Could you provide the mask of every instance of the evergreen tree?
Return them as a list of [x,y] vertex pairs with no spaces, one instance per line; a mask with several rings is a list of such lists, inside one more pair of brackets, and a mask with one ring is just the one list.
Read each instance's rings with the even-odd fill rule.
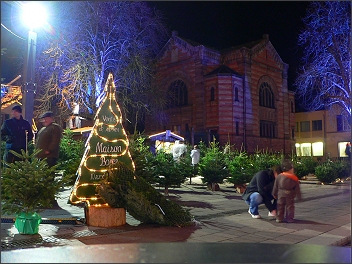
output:
[[124,163],[130,170],[134,171],[135,167],[129,151],[129,142],[125,131],[122,125],[122,115],[119,107],[116,101],[115,94],[116,89],[113,79],[113,75],[110,73],[104,90],[105,96],[96,114],[94,125],[86,143],[86,148],[77,172],[77,178],[68,202],[74,204],[87,201],[88,205],[95,204],[101,204],[106,203],[103,198],[96,194],[96,187],[100,185],[100,181],[106,177],[108,169],[114,170],[113,165],[119,162]]

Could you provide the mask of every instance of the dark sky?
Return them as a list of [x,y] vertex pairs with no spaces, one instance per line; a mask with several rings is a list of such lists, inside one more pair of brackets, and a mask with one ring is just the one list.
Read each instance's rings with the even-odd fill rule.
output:
[[163,13],[169,30],[176,30],[180,36],[217,49],[222,49],[257,40],[262,38],[263,34],[269,34],[269,39],[277,51],[284,62],[289,64],[289,70],[288,85],[290,90],[293,90],[292,84],[294,80],[296,70],[299,66],[301,53],[298,48],[297,41],[298,35],[303,26],[301,19],[305,16],[307,7],[310,2],[304,1],[160,1],[156,2],[152,1],[148,1],[151,6],[155,7]]
[[[148,1],[149,5],[156,8],[164,14],[166,25],[170,31],[176,30],[180,36],[220,50],[262,38],[263,34],[269,34],[269,39],[277,51],[284,62],[289,64],[289,72],[288,83],[289,89],[293,89],[292,84],[295,77],[295,72],[299,64],[299,59],[302,53],[297,51],[297,38],[299,33],[303,26],[301,20],[305,15],[306,8],[310,2],[302,1],[155,1]],[[19,38],[15,37],[1,27],[1,33],[2,47],[6,46],[9,50],[7,56],[16,59],[13,50],[19,46],[24,48],[27,42]],[[12,13],[12,21],[14,11],[10,10],[11,2],[2,1],[1,5],[2,7],[1,18],[2,22],[20,36],[26,38],[26,31],[22,32],[18,28],[13,22],[10,24],[5,15]],[[18,75],[23,73],[8,68],[4,63],[6,55],[2,57],[1,77],[7,77],[5,83],[10,81]],[[22,61],[23,58],[16,58]]]

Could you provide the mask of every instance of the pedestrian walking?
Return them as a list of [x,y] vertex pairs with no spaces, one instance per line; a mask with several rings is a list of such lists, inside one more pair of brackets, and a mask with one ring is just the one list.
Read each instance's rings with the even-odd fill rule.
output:
[[290,223],[294,222],[295,198],[297,195],[298,200],[301,201],[301,197],[300,184],[298,177],[294,174],[294,170],[293,166],[292,161],[286,159],[282,161],[281,167],[283,172],[276,177],[272,193],[273,197],[277,200],[277,207],[276,222],[282,222],[286,211],[286,222]]
[[263,170],[256,173],[251,180],[246,189],[242,195],[242,199],[249,205],[248,213],[255,219],[260,219],[261,217],[258,210],[258,206],[261,204],[265,204],[266,207],[269,211],[268,216],[272,217],[276,217],[276,200],[272,195],[273,186],[276,178],[278,174],[282,173],[280,165],[276,165],[270,169]]
[[6,145],[4,153],[3,160],[9,163],[11,163],[22,160],[8,151],[12,150],[21,154],[21,149],[27,151],[27,147],[29,142],[33,139],[33,132],[30,123],[22,117],[22,109],[20,105],[17,105],[12,108],[11,116],[12,114],[12,119],[5,120],[1,128],[1,136],[2,140],[6,141]]

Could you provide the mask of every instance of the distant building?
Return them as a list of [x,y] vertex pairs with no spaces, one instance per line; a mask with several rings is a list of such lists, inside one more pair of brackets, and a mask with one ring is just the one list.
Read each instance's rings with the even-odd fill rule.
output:
[[295,124],[294,93],[287,88],[287,77],[288,65],[282,61],[279,55],[269,40],[268,35],[264,35],[262,39],[220,51],[185,39],[173,32],[172,36],[162,50],[158,60],[156,84],[163,88],[167,102],[167,108],[164,112],[154,116],[147,116],[145,130],[149,135],[162,131],[169,130],[185,138],[185,141],[192,145],[197,144],[201,141],[208,142],[215,138],[223,145],[227,142],[250,153],[254,153],[257,149],[271,150],[291,154],[295,147],[294,134]]
[[295,144],[297,156],[312,156],[324,160],[327,158],[343,158],[348,156],[345,153],[346,143],[351,141],[351,127],[348,121],[348,117],[341,112],[341,108],[335,105],[335,106],[327,110],[295,113],[296,124],[295,133],[296,144]]

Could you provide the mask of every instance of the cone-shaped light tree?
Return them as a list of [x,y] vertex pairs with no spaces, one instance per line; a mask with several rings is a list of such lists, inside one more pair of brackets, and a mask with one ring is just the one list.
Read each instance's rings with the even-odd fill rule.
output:
[[107,174],[108,168],[113,169],[113,165],[119,161],[123,163],[134,172],[135,166],[129,151],[129,141],[126,133],[122,125],[122,115],[119,107],[116,101],[115,94],[116,89],[113,79],[113,75],[110,73],[104,90],[106,94],[95,116],[95,120],[94,125],[85,145],[86,148],[77,172],[77,178],[70,196],[68,202],[74,204],[83,202],[87,202],[88,206],[98,206],[106,204],[105,200],[97,194],[96,188]]

